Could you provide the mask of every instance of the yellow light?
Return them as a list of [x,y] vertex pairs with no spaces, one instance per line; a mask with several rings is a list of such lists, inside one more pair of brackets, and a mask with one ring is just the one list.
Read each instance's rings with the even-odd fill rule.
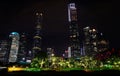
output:
[[42,39],[40,36],[34,36],[34,38],[37,38]]
[[50,54],[53,56],[54,56],[54,54]]
[[17,71],[23,71],[25,69],[23,68],[18,67],[12,66],[14,67],[8,67],[8,72]]
[[120,61],[118,61],[118,64],[120,64]]

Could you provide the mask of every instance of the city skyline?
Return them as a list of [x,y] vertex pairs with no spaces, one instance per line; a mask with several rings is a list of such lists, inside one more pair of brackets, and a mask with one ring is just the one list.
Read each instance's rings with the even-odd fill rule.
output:
[[[20,32],[18,33],[24,32],[28,33],[30,36],[27,37],[31,38],[29,37],[33,38],[33,35],[30,35],[34,33],[35,21],[35,17],[34,17],[36,12],[43,12],[43,25],[42,27],[44,36],[43,38],[43,42],[42,44],[43,46],[55,48],[56,52],[58,49],[59,51],[67,49],[68,41],[69,36],[68,38],[69,27],[67,13],[67,6],[68,2],[63,0],[58,1],[52,0],[51,2],[48,0],[44,0],[46,1],[40,0],[42,1],[26,2],[28,1],[21,2],[23,1],[13,2],[13,3],[8,1],[7,3],[3,1],[3,5],[2,3],[0,4],[2,9],[0,17],[1,22],[0,31],[0,36],[9,36],[9,34],[13,31]],[[119,38],[116,33],[118,33],[119,29],[116,32],[117,28],[117,25],[116,27],[112,27],[115,21],[113,18],[113,5],[112,1],[107,2],[97,1],[99,2],[93,1],[95,2],[89,1],[85,2],[80,0],[80,1],[75,1],[77,4],[78,12],[78,24],[80,28],[80,29],[86,26],[90,26],[92,25],[96,26],[99,30],[99,32],[102,32],[106,39],[108,39],[110,42],[110,47],[116,48],[119,49],[119,45],[118,45],[120,41]],[[80,2],[78,3],[76,2]],[[112,30],[113,29],[115,30]]]

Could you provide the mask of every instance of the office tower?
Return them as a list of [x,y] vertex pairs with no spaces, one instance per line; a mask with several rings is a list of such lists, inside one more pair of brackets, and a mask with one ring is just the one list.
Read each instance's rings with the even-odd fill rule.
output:
[[81,53],[80,48],[79,35],[79,33],[77,21],[77,9],[75,5],[75,3],[72,3],[68,4],[68,17],[69,25],[69,29],[70,33],[69,31],[70,41],[69,39],[70,43],[71,53],[71,57],[75,58],[79,58],[81,56],[80,53],[81,55],[80,51]]
[[83,48],[84,52],[85,50],[85,55],[90,55],[91,49],[90,36],[90,31],[89,33],[90,27],[89,26],[84,28],[83,29],[84,33],[84,37]]
[[26,33],[22,33],[20,36],[20,45],[18,53],[18,60],[17,58],[19,64],[20,63],[21,64],[26,62],[26,57],[28,49],[27,48],[28,44],[27,46],[27,40]]
[[11,45],[9,57],[9,63],[13,63],[17,62],[17,58],[19,46],[19,33],[15,32],[13,32],[8,36],[10,37],[12,41],[11,40]]
[[0,43],[0,62],[4,65],[8,64],[8,58],[9,54],[8,56],[9,52],[9,42],[6,40],[1,40]]
[[91,27],[91,30],[89,31],[90,33],[91,39],[90,43],[91,41],[91,52],[92,56],[95,56],[98,52],[98,38],[97,34],[98,32],[96,28]]
[[84,37],[83,48],[84,52],[85,50],[85,55],[91,56],[95,56],[98,52],[98,35],[97,34],[98,32],[96,28],[93,28],[88,26],[88,27],[83,28],[84,33]]
[[42,34],[41,32],[42,26],[42,15],[43,17],[42,13],[36,13],[36,21],[37,19],[36,23],[35,32],[33,39],[33,49],[32,47],[33,53],[33,58],[36,57],[40,56],[41,48],[41,42],[42,36],[41,38]]

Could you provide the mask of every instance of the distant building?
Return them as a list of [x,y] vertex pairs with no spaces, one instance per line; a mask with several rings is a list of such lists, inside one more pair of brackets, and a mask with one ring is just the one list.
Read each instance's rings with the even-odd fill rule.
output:
[[35,32],[33,39],[33,46],[32,51],[33,49],[32,53],[33,51],[33,58],[36,57],[40,56],[41,49],[41,45],[42,41],[41,43],[42,39],[42,31],[41,33],[42,25],[42,18],[43,14],[41,13],[36,13],[36,19],[37,17],[36,21],[37,19],[36,23]]
[[87,55],[91,54],[91,49],[90,36],[90,31],[89,33],[90,27],[86,27],[84,28],[83,29],[84,34],[83,47],[84,52],[85,50],[85,55]]
[[9,36],[11,39],[11,45],[9,57],[9,63],[13,63],[17,62],[18,51],[19,47],[19,40],[20,36],[19,38],[19,33],[15,32],[12,32]]
[[0,62],[4,65],[8,64],[9,52],[9,42],[6,40],[1,40],[0,43]]
[[100,53],[108,50],[109,48],[109,41],[104,38],[102,33],[99,33],[99,37],[98,46],[98,52]]
[[19,39],[20,43],[18,54],[18,60],[17,58],[18,63],[25,63],[26,61],[26,59],[28,51],[27,45],[28,47],[27,42],[27,40],[26,33],[22,33],[20,36],[20,41]]
[[84,42],[83,46],[85,51],[85,54],[89,56],[95,56],[97,54],[98,50],[98,38],[97,34],[98,32],[96,28],[90,27],[89,26],[84,28],[83,27],[84,33]]
[[71,58],[71,47],[68,47],[68,58]]
[[68,49],[64,51],[63,56],[65,58],[71,58],[71,47],[68,47]]
[[94,51],[92,53],[94,57],[97,53],[98,51],[98,35],[97,34],[98,32],[96,28],[91,28],[90,32],[91,36],[91,46],[92,48],[90,49]]
[[[65,50],[63,54],[63,58],[68,59],[68,50]],[[71,58],[71,57],[70,56],[70,58]]]
[[26,59],[26,63],[31,63],[32,59],[33,59],[32,56],[32,51],[30,50],[27,51]]
[[49,61],[51,61],[51,59],[54,55],[54,49],[52,48],[47,48],[47,56]]
[[75,58],[79,58],[81,55],[80,51],[81,53],[80,46],[79,33],[79,31],[77,21],[77,9],[75,3],[69,3],[68,6],[68,20],[70,25],[69,26],[69,32],[70,30],[69,35],[70,41],[71,53],[71,57]]
[[100,34],[96,28],[90,27],[89,26],[84,28],[83,27],[84,34],[84,38],[83,42],[84,40],[83,45],[83,50],[85,51],[85,55],[91,56],[95,56],[95,55],[108,49],[109,44],[108,41],[107,41],[103,38],[102,34]]

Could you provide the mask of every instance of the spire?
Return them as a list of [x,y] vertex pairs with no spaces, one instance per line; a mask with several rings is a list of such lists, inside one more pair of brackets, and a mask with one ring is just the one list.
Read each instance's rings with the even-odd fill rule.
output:
[[36,26],[37,24],[36,28],[41,29],[42,19],[43,14],[42,13],[38,13],[37,11],[36,16],[37,19],[36,20]]

